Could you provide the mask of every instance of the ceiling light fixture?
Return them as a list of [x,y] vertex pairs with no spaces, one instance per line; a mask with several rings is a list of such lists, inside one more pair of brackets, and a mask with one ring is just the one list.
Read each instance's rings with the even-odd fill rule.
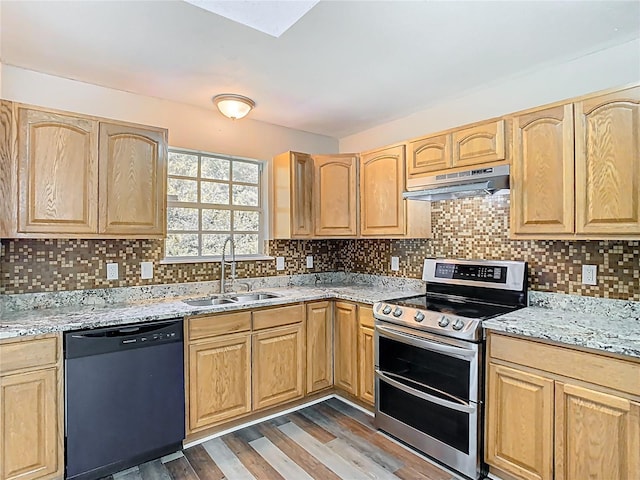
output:
[[213,97],[212,100],[222,114],[227,117],[234,120],[244,118],[255,106],[255,102],[249,98],[244,96],[233,94],[221,94]]

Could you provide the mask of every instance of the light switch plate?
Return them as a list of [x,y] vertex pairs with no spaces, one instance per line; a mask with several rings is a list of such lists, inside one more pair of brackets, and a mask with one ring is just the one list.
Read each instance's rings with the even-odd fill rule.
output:
[[391,270],[394,271],[399,271],[399,257],[392,256],[391,259]]
[[108,263],[106,264],[107,276],[107,280],[116,280],[119,278],[118,269],[118,263]]
[[597,265],[582,265],[582,284],[587,285],[597,285]]
[[306,267],[309,268],[313,268],[313,257],[314,256],[310,255],[306,257]]
[[281,256],[280,257],[276,257],[276,270],[284,270],[285,268],[285,258]]
[[140,263],[141,269],[141,279],[152,279],[153,277],[153,262],[142,262]]

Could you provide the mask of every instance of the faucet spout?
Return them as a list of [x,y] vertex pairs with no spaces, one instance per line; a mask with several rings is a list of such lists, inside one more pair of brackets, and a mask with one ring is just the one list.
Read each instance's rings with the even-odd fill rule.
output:
[[[222,251],[221,269],[220,288],[220,294],[224,294],[226,286],[226,276],[225,278],[226,265],[230,265],[231,269],[230,275],[232,283],[235,278],[235,269],[236,265],[235,260],[235,245],[232,236],[228,236],[225,240]],[[229,261],[226,260],[226,254],[227,244],[230,244],[230,254],[231,260]]]

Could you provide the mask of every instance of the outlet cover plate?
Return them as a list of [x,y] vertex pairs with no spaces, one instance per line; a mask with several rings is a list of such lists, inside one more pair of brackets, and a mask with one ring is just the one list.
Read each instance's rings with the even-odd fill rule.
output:
[[313,257],[314,256],[310,255],[306,257],[306,267],[309,268],[313,268]]
[[394,271],[399,271],[399,257],[392,256],[391,259],[391,270]]
[[280,257],[276,257],[276,270],[284,270],[285,268],[285,258],[281,256]]
[[107,276],[107,280],[118,280],[119,276],[118,271],[118,263],[107,263],[106,266]]
[[582,265],[582,284],[587,285],[597,285],[597,265]]
[[141,279],[152,279],[153,277],[153,262],[142,262],[140,263],[141,269]]

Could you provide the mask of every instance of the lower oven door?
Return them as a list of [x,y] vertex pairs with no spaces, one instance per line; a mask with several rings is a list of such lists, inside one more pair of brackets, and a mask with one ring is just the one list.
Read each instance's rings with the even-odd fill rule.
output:
[[480,437],[481,433],[481,403],[478,397],[479,361],[480,345],[446,339],[433,339],[431,335],[396,326],[376,325],[375,343],[376,351],[376,426],[408,443],[451,468],[470,478],[478,478],[481,471]]

